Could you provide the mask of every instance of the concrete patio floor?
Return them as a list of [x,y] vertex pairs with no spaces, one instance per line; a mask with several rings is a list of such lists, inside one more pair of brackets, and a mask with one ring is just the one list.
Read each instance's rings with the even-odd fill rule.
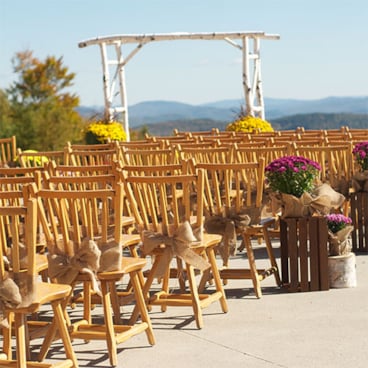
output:
[[[362,368],[367,366],[368,358],[368,254],[357,254],[357,288],[331,289],[327,291],[289,293],[276,287],[272,276],[263,281],[263,296],[260,300],[255,298],[250,280],[230,280],[225,287],[230,312],[223,314],[218,302],[203,310],[204,328],[198,331],[190,307],[170,307],[163,314],[157,306],[150,313],[156,339],[156,345],[149,346],[145,334],[141,334],[118,346],[118,367],[131,368],[184,368],[209,367],[213,368],[228,367],[271,368],[273,367],[294,368],[343,368],[347,367]],[[93,341],[86,343],[76,339],[73,343],[80,367],[110,367],[105,343],[101,341]],[[62,345],[56,341],[52,346],[48,358],[52,360],[64,359]],[[231,262],[232,267],[241,266],[245,263],[244,254],[240,253]],[[79,313],[79,308],[70,311],[72,316]],[[130,310],[124,307],[124,311]]]

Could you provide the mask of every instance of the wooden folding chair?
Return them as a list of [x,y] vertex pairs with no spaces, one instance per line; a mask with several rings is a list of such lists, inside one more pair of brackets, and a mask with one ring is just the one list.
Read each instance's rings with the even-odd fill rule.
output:
[[[111,365],[117,365],[117,356],[116,345],[139,333],[145,332],[151,345],[155,342],[151,324],[142,293],[139,276],[146,264],[146,260],[141,258],[122,256],[123,250],[122,237],[122,210],[123,188],[122,184],[118,182],[110,182],[105,178],[106,185],[102,186],[102,178],[90,177],[53,177],[54,188],[41,190],[37,192],[40,215],[45,227],[45,233],[51,257],[55,258],[59,255],[72,263],[85,253],[95,261],[86,263],[84,267],[68,269],[64,275],[50,272],[53,267],[49,267],[49,275],[53,282],[61,282],[66,278],[73,276],[70,282],[74,290],[76,285],[82,283],[83,287],[82,301],[83,305],[83,319],[72,324],[71,337],[86,340],[106,340]],[[137,309],[141,317],[141,323],[124,325],[118,324],[120,320],[120,301],[116,292],[117,284],[127,274],[133,287],[133,294]],[[92,296],[100,294],[97,301],[102,303],[103,311],[103,319],[102,323],[93,322]],[[41,356],[45,355],[48,348],[47,344],[41,349]],[[100,291],[96,289],[96,280],[100,285]],[[48,338],[52,342],[52,335]],[[115,317],[113,320],[112,309]],[[100,267],[97,266],[100,259]]]
[[106,145],[86,145],[76,146],[70,145],[65,148],[65,160],[64,164],[69,165],[79,166],[98,165],[102,165],[111,164],[119,159],[120,151],[116,141],[114,144],[110,144],[105,148]]
[[21,167],[32,167],[43,168],[48,162],[53,161],[58,164],[63,164],[65,160],[65,154],[64,150],[52,151],[43,151],[23,150],[19,148],[17,150],[17,159]]
[[16,153],[17,149],[16,144],[16,136],[10,136],[12,137],[4,138],[0,138],[0,165],[1,167],[6,166],[14,166],[16,158]]
[[[56,367],[61,368],[78,367],[78,363],[72,347],[68,329],[69,325],[65,315],[65,300],[70,297],[71,289],[70,285],[44,283],[38,280],[35,257],[36,251],[37,205],[36,199],[27,199],[23,206],[0,206],[0,278],[1,290],[0,297],[2,308],[2,314],[8,318],[9,327],[3,327],[3,354],[0,360],[0,367],[13,367],[26,368]],[[42,306],[50,303],[53,311],[53,321],[49,328],[57,329],[58,335],[62,340],[66,356],[66,360],[54,364],[46,363],[44,359],[37,361],[32,360],[30,356],[28,327],[27,316],[38,312]],[[16,340],[16,359],[12,359],[11,338],[13,326]],[[5,226],[7,220],[9,220],[9,226]],[[4,249],[8,250],[4,254]]]
[[[15,168],[0,168],[0,204],[3,206],[18,206],[23,205],[24,201],[28,198],[28,185],[34,183],[38,189],[41,185],[41,172],[35,168],[21,168],[17,167]],[[42,227],[38,223],[37,230],[37,246],[36,263],[38,272],[42,275],[44,281],[47,281],[47,267],[48,269],[47,259],[45,255],[46,246],[42,231]],[[9,195],[6,193],[11,192]]]
[[[265,158],[260,158],[258,162],[218,164],[197,164],[196,169],[205,171],[205,190],[206,230],[211,233],[218,233],[224,235],[223,263],[224,267],[220,271],[220,275],[224,282],[229,279],[251,279],[257,298],[261,298],[262,294],[260,282],[267,277],[273,274],[277,285],[281,285],[278,268],[270,240],[266,233],[267,224],[262,221],[264,178]],[[231,268],[231,256],[235,250],[236,244],[236,238],[239,234],[242,238],[249,264],[249,268]],[[270,263],[269,267],[265,269],[258,268],[252,242],[254,238],[259,239],[264,237],[267,252]]]
[[169,164],[174,164],[178,163],[179,157],[174,147],[165,148],[161,149],[130,149],[126,147],[122,147],[121,152],[121,159],[122,165],[140,166],[145,165],[149,165],[153,166]]
[[178,151],[181,159],[187,160],[192,159],[197,163],[224,163],[233,161],[234,153],[233,149],[230,147],[211,147],[213,148],[206,147],[200,148],[182,147],[181,148],[179,144]]
[[[149,295],[154,278],[158,278],[163,280],[161,292],[156,293],[152,291],[152,294],[146,301],[149,306],[160,305],[162,310],[166,310],[167,306],[192,306],[197,327],[202,329],[203,325],[202,309],[219,300],[223,312],[227,312],[227,303],[221,280],[220,281],[215,254],[215,248],[221,240],[221,236],[213,234],[204,234],[203,229],[203,172],[199,170],[197,175],[149,176],[133,176],[125,173],[124,183],[129,201],[142,237],[143,244],[141,250],[142,254],[153,257],[154,261],[147,277],[143,292],[145,296]],[[172,289],[169,284],[170,276],[170,261],[171,257],[180,257],[186,265],[178,277],[186,277],[189,283],[189,290],[175,293],[175,285]],[[212,273],[216,290],[208,294],[199,294],[195,274],[195,268],[204,269]],[[181,196],[177,195],[176,189],[179,185],[182,189]],[[134,321],[140,312],[136,309],[132,317]],[[181,244],[175,243],[177,238],[183,239]],[[182,238],[182,231],[188,236]],[[196,237],[191,231],[197,232]]]
[[261,157],[265,159],[265,165],[269,164],[274,160],[281,157],[290,155],[291,151],[290,144],[277,145],[273,145],[265,147],[259,147],[254,145],[250,147],[243,147],[237,144],[236,143],[234,147],[235,155],[234,162],[244,163],[245,162],[257,162]]

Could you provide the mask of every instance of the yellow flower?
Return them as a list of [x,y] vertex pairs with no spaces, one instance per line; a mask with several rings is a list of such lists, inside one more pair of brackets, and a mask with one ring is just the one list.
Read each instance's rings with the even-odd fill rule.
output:
[[88,125],[86,132],[87,140],[89,140],[90,136],[96,140],[100,143],[103,143],[109,141],[126,141],[126,134],[123,127],[121,123],[117,122],[110,122],[106,123],[102,121],[98,121]]
[[268,132],[273,132],[274,130],[269,122],[260,118],[251,116],[247,116],[241,117],[231,123],[227,125],[226,130],[228,131],[243,132],[247,133]]

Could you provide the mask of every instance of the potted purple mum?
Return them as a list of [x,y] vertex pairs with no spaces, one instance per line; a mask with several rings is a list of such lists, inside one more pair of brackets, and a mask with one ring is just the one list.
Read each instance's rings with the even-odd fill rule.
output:
[[352,186],[355,192],[368,192],[368,141],[364,141],[356,144],[352,152],[356,164],[358,168],[353,177],[352,182]]
[[355,254],[351,252],[352,248],[351,234],[353,230],[352,219],[341,214],[330,214],[326,215],[326,219],[328,230],[329,254],[328,262],[329,270],[329,279],[330,287],[338,288],[351,287],[356,287],[356,265]]
[[283,193],[293,195],[299,198],[306,192],[311,192],[315,185],[315,181],[321,169],[320,165],[316,162],[304,157],[298,156],[285,156],[271,162],[265,169],[265,174],[269,184],[270,189],[275,192]]
[[319,163],[307,158],[300,156],[285,156],[272,161],[265,169],[265,174],[268,186],[272,193],[271,197],[273,201],[273,208],[277,207],[277,203],[281,207],[282,217],[301,217],[315,215],[324,215],[330,213],[332,208],[338,208],[343,203],[345,199],[343,195],[335,191],[327,184],[320,184],[318,179],[321,168]]

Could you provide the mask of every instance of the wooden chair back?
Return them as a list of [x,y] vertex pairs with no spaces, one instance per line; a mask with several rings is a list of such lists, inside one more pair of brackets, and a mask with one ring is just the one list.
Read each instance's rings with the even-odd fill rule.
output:
[[284,156],[287,156],[291,154],[291,148],[290,144],[276,145],[265,147],[254,146],[252,147],[239,147],[236,143],[234,149],[235,152],[236,162],[242,163],[247,162],[258,162],[260,158],[264,158],[266,166],[274,160]]
[[53,161],[52,161],[47,164],[45,168],[50,176],[86,176],[103,175],[114,174],[116,169],[116,163],[111,164],[95,165],[85,165],[81,166],[75,165],[59,165]]
[[[121,197],[122,185],[118,184],[114,189],[94,189],[86,190],[84,185],[83,190],[73,189],[68,190],[58,189],[42,189],[36,194],[39,199],[41,216],[45,229],[45,233],[49,246],[62,252],[67,255],[74,255],[77,250],[81,247],[83,239],[87,237],[91,239],[100,240],[106,243],[112,235],[110,230],[113,229],[113,237],[119,243],[122,232],[121,216],[117,215],[122,207]],[[69,187],[75,187],[76,183],[70,184]]]
[[[149,176],[134,176],[124,172],[125,179],[124,181],[126,193],[132,209],[137,225],[140,230],[148,229],[168,235],[172,235],[173,231],[182,223],[186,221],[191,221],[195,215],[196,220],[196,226],[201,226],[203,218],[203,197],[204,181],[203,171],[199,170],[197,175]],[[178,185],[182,190],[179,196],[177,191]]]
[[198,148],[184,147],[180,148],[178,152],[179,152],[180,158],[185,160],[192,159],[197,163],[223,163],[232,162],[234,159],[234,150],[230,147],[223,147],[216,147],[208,148],[210,147]]
[[130,149],[123,146],[121,160],[123,165],[133,165],[140,166],[144,165],[149,166],[166,165],[175,164],[179,162],[179,156],[176,151],[174,147],[167,148],[161,149]]
[[308,158],[320,164],[321,168],[320,178],[322,182],[327,182],[334,188],[340,180],[344,178],[348,182],[352,179],[353,171],[352,144],[349,142],[343,145],[334,145],[311,147],[300,146],[294,142],[293,149],[295,155]]
[[66,156],[65,164],[68,165],[80,166],[99,165],[114,164],[112,163],[119,159],[119,150],[115,148],[111,149],[102,149],[90,150],[92,149],[84,150],[74,150],[69,148],[67,151]]
[[17,149],[16,144],[16,136],[10,136],[12,137],[4,138],[0,138],[0,166],[13,166],[16,159],[16,153]]
[[58,164],[63,164],[65,161],[65,154],[64,150],[52,151],[37,151],[27,150],[23,151],[18,147],[17,154],[17,158],[19,163],[21,167],[33,167],[42,168],[51,161],[53,161]]
[[195,168],[204,170],[205,178],[205,196],[204,201],[207,214],[212,215],[228,215],[230,209],[240,214],[244,209],[256,209],[261,210],[263,203],[264,176],[265,158],[259,158],[258,162],[230,163],[225,164],[219,163],[209,163],[197,164]]
[[[37,217],[37,204],[35,199],[28,199],[21,205],[0,205],[0,230],[1,234],[0,239],[1,244],[0,249],[0,281],[4,281],[7,273],[10,269],[15,279],[17,274],[25,273],[30,276],[37,276],[35,257],[36,251]],[[13,192],[0,192],[0,198],[8,197],[16,198],[20,194]],[[8,264],[9,260],[10,266]]]

